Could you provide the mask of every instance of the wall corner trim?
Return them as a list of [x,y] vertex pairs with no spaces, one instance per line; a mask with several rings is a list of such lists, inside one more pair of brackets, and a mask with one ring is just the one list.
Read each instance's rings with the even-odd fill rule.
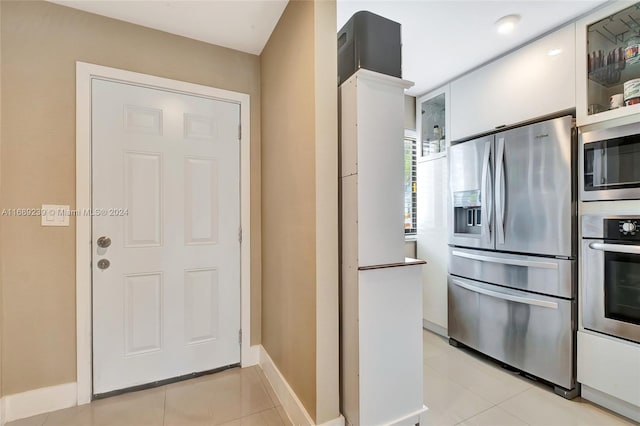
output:
[[3,396],[0,406],[2,413],[2,424],[12,421],[66,408],[72,407],[77,405],[77,383],[73,382],[28,391],[21,393]]
[[345,423],[345,419],[341,414],[340,416],[332,420],[325,422],[318,426],[345,426],[346,422]]
[[252,345],[246,353],[241,360],[241,367],[244,368],[249,367],[260,364],[262,345]]
[[[275,392],[285,411],[294,425],[301,426],[314,426],[316,425],[297,396],[275,364],[264,347],[260,345],[260,365],[265,375]],[[341,415],[339,417],[324,423],[320,426],[345,426],[345,418]]]

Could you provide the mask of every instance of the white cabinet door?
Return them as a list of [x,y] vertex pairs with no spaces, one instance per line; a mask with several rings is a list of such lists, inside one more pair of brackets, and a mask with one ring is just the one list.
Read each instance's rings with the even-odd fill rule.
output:
[[575,79],[575,24],[570,24],[487,65],[456,80],[451,83],[451,140],[456,140],[491,131],[502,126],[506,126],[574,108],[576,104]]
[[[358,266],[369,266],[404,262],[404,131],[403,127],[404,89],[411,86],[408,82],[367,70],[361,69],[340,86],[341,108],[341,178],[352,182],[343,187],[343,203],[357,201],[357,217],[350,212],[350,222],[343,222],[343,227],[357,227],[357,238]],[[347,179],[353,175],[358,179]]]
[[441,333],[446,331],[448,323],[447,316],[447,278],[448,244],[447,206],[448,184],[448,174],[447,157],[417,163],[417,170],[417,252],[417,257],[428,262],[422,269],[423,295],[423,319],[427,321],[429,326],[434,324],[442,328],[432,330]]
[[238,235],[240,222],[238,129],[240,112],[237,104],[110,81],[94,80],[92,90],[93,209],[101,214],[93,218],[94,243],[101,235],[112,240],[108,247],[95,247],[93,255],[93,392],[98,394],[234,364],[240,362],[240,246]]

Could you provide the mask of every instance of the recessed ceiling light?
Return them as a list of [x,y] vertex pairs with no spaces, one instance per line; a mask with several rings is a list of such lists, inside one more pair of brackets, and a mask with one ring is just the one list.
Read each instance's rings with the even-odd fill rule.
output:
[[548,51],[548,56],[555,56],[559,55],[562,51],[563,50],[559,48],[555,48]]
[[504,16],[497,20],[495,24],[497,29],[498,33],[503,34],[507,34],[512,33],[515,28],[517,24],[520,20],[520,15],[508,15]]

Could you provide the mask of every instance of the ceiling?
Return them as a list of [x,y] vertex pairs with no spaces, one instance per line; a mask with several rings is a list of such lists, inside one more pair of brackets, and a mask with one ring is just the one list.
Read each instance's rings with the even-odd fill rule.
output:
[[[551,1],[529,0],[512,1],[492,0],[371,0],[367,1],[337,0],[338,29],[342,27],[354,13],[360,10],[367,10],[400,23],[402,27],[402,62],[403,78],[415,82],[415,86],[406,92],[418,96],[502,54],[579,16],[603,3],[603,0],[573,0]],[[499,35],[494,24],[500,17],[516,13],[522,17],[514,32],[508,35]]]
[[[337,0],[337,31],[358,10],[368,10],[402,24],[403,78],[413,81],[416,85],[407,92],[417,96],[438,86],[596,7],[605,0],[571,0],[551,1],[529,0]],[[202,41],[254,54],[260,54],[287,3],[287,0],[56,0],[49,0],[56,3]],[[521,15],[520,23],[511,35],[502,35],[497,33],[494,23],[501,17],[510,14]]]
[[260,54],[270,36],[289,0],[127,0],[48,0],[55,3],[182,36],[253,54]]

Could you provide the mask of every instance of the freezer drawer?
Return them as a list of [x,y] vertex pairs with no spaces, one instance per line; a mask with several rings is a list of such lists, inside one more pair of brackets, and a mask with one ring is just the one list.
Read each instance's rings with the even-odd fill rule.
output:
[[571,299],[575,294],[575,260],[571,260],[530,256],[449,247],[449,272],[454,275],[522,290]]
[[573,317],[575,310],[575,301],[542,296],[451,276],[448,282],[448,316],[450,337],[472,348],[514,367],[546,380],[566,389],[575,389],[575,350]]

